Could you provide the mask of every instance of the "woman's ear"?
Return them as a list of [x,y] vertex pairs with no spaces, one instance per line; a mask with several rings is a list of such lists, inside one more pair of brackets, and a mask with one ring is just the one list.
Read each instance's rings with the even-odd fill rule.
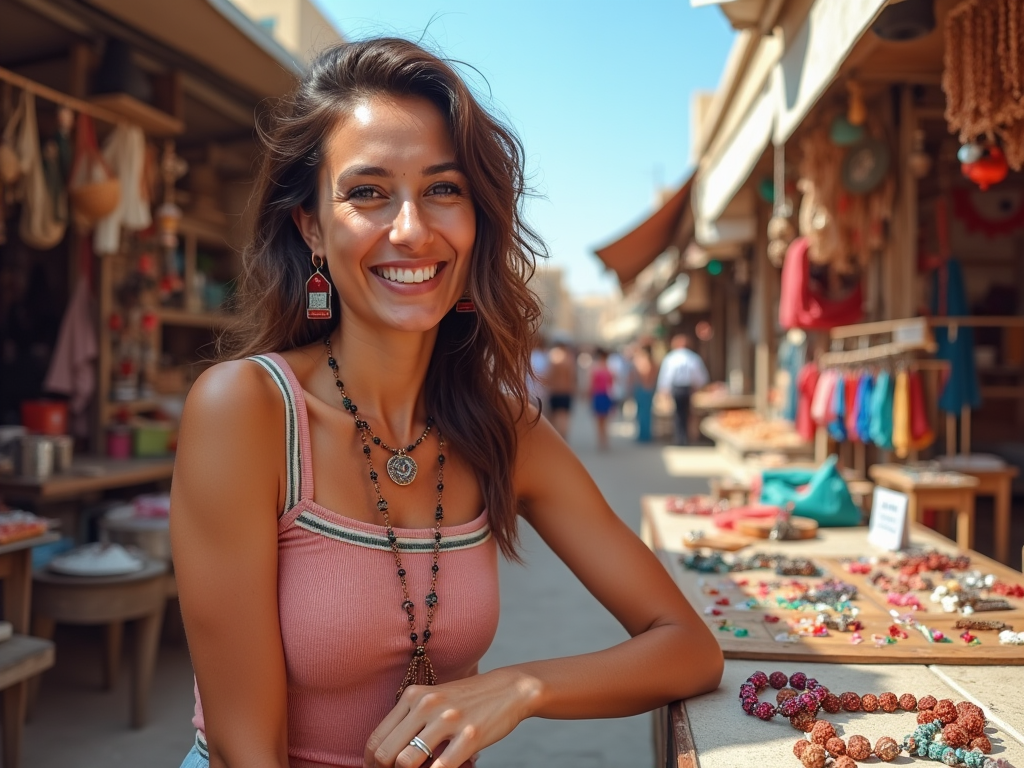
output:
[[306,212],[301,206],[295,206],[292,210],[292,218],[300,234],[312,252],[322,256],[326,256],[323,244],[318,220],[315,213]]

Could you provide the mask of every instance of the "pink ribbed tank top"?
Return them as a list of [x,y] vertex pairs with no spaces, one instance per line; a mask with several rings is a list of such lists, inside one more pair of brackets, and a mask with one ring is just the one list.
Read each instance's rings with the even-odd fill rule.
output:
[[[411,650],[401,590],[384,527],[346,518],[315,503],[308,422],[302,389],[288,363],[277,354],[249,358],[264,367],[282,392],[285,403],[288,466],[285,510],[279,520],[279,613],[288,684],[288,754],[291,768],[360,768],[366,740],[394,705],[394,695],[406,672]],[[477,519],[459,526],[444,527],[437,590],[439,599],[429,647],[431,659],[441,683],[476,675],[479,660],[490,646],[497,628],[499,609],[497,551],[484,511]],[[428,587],[434,530],[394,528],[402,554],[410,595],[417,605],[417,631],[422,633],[425,612],[422,606]],[[205,748],[205,727],[198,685],[193,723],[199,733],[198,743]]]

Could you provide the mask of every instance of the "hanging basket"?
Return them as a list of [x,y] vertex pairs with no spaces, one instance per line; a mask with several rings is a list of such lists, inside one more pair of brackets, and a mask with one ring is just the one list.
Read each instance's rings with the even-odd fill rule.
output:
[[98,221],[108,216],[117,209],[121,195],[120,181],[116,178],[100,152],[92,119],[87,115],[79,114],[76,132],[76,153],[69,183],[69,196],[76,221],[88,228]]

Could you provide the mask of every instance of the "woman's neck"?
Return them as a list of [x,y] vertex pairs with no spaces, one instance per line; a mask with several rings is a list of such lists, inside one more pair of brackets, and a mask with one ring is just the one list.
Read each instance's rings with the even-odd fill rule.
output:
[[374,431],[393,445],[409,444],[422,432],[427,416],[423,390],[426,375],[436,338],[436,329],[421,333],[399,332],[365,328],[357,321],[343,321],[331,335],[332,350],[339,367],[339,374],[347,392],[357,406],[360,416],[367,420]]

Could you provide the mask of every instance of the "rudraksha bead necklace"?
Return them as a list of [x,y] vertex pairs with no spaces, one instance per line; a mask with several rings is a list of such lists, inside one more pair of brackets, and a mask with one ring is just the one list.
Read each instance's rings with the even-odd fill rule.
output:
[[[1006,761],[986,757],[992,745],[984,733],[986,721],[982,709],[969,701],[955,704],[951,700],[925,696],[919,699],[908,693],[898,697],[893,693],[857,695],[854,691],[836,696],[816,680],[798,672],[788,677],[782,672],[765,673],[757,670],[740,687],[741,706],[745,712],[766,721],[779,714],[789,717],[793,726],[810,734],[810,741],[800,740],[794,746],[794,753],[806,768],[823,768],[828,757],[835,758],[831,768],[853,768],[858,760],[866,760],[873,754],[883,762],[891,762],[904,750],[913,755],[940,761],[947,765],[969,768],[1013,768]],[[833,725],[815,717],[819,709],[835,714],[841,710],[873,712],[918,711],[919,728],[900,743],[888,736],[879,737],[873,748],[867,738],[855,734],[845,741],[838,736]],[[769,686],[778,690],[777,698],[778,706],[758,701],[758,695]]]
[[438,561],[442,538],[441,525],[444,516],[442,501],[444,486],[444,440],[440,430],[437,431],[438,445],[437,497],[434,517],[433,542],[430,586],[425,598],[426,620],[421,639],[415,629],[415,604],[410,597],[405,570],[397,540],[388,512],[389,507],[381,492],[379,477],[373,466],[370,447],[371,433],[365,420],[361,419],[355,404],[347,394],[339,375],[337,362],[333,355],[329,336],[324,341],[328,356],[328,363],[342,397],[343,407],[352,414],[363,446],[362,450],[368,467],[370,480],[377,498],[376,509],[382,514],[387,539],[394,558],[403,596],[402,609],[406,612],[413,649],[412,656],[405,676],[396,694],[396,703],[409,685],[418,684],[435,685],[438,679],[426,651],[426,647],[431,637],[431,628],[438,603],[436,587],[439,569]]

